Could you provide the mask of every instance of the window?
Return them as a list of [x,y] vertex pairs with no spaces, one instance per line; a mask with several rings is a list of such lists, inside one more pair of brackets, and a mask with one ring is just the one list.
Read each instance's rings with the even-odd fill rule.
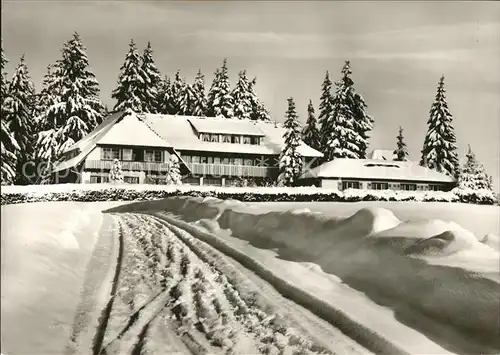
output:
[[441,191],[442,189],[440,185],[432,184],[430,184],[428,188],[431,191]]
[[209,163],[208,162],[208,157],[204,156],[201,156],[200,159],[200,163],[205,164]]
[[200,156],[192,156],[191,158],[191,162],[194,163],[198,164],[199,162],[200,164]]
[[191,163],[192,161],[192,157],[188,155],[182,157],[185,162],[187,163]]
[[233,135],[231,138],[231,143],[238,144],[240,144],[241,140],[240,141],[240,136]]
[[191,177],[186,177],[186,178],[181,181],[185,184],[192,185],[200,185],[200,180],[199,178]]
[[132,149],[123,149],[122,152],[122,160],[125,161],[130,161],[134,160],[132,158],[133,154],[132,153]]
[[203,179],[203,185],[217,186],[221,186],[222,184],[222,178],[209,178],[207,177]]
[[219,135],[217,134],[212,134],[211,137],[211,142],[219,142]]
[[138,184],[139,182],[139,177],[125,176],[124,178],[124,182],[127,183],[134,184]]
[[342,184],[342,190],[351,188],[354,189],[359,189],[360,187],[360,183],[356,181],[343,181]]
[[210,134],[206,133],[204,133],[201,135],[202,141],[206,142],[210,142],[211,140]]
[[109,160],[120,159],[120,149],[116,148],[102,148],[101,153],[101,160]]
[[253,166],[254,164],[254,160],[252,159],[244,159],[243,165],[248,166]]
[[231,143],[231,135],[230,135],[224,134],[226,135],[222,135],[222,143]]
[[388,189],[388,184],[386,183],[377,183],[372,182],[371,185],[371,189],[376,190],[384,190]]
[[214,162],[214,158],[210,156],[208,156],[207,159],[207,163],[209,164],[213,164]]
[[92,175],[90,177],[90,183],[105,183],[109,182],[109,178],[108,176]]
[[243,159],[241,158],[233,158],[233,164],[236,165],[243,165]]
[[243,136],[243,144],[251,144],[251,137],[249,136]]
[[232,162],[230,162],[230,158],[228,157],[223,157],[221,161],[222,164],[228,165]]
[[251,137],[251,144],[254,145],[260,145],[260,137]]
[[219,157],[213,157],[213,163],[216,164],[220,164],[221,162],[221,158]]
[[410,191],[416,191],[417,189],[417,188],[416,184],[408,184],[402,183],[401,186],[401,190]]
[[162,151],[156,150],[146,150],[145,153],[144,157],[144,161],[149,162],[162,162]]

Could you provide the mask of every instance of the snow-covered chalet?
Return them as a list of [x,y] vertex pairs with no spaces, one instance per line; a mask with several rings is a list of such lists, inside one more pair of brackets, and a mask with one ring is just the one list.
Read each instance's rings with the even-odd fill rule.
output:
[[[111,114],[92,132],[73,145],[64,153],[63,160],[54,168],[53,173],[57,182],[105,183],[109,181],[109,172],[115,158],[121,161],[124,179],[128,183],[144,183],[148,179],[160,184],[168,173],[170,155],[175,154],[179,160],[183,184],[225,186],[234,184],[236,179],[243,178],[252,179],[258,183],[266,178],[276,179],[278,172],[278,159],[284,144],[283,136],[285,129],[279,124],[272,122],[241,120],[231,120],[220,118],[181,116],[154,114],[142,114],[129,111]],[[303,158],[303,163],[307,165],[323,154],[301,142],[298,149]]]
[[447,191],[452,189],[456,183],[455,179],[447,175],[425,167],[411,161],[396,161],[393,152],[389,150],[373,150],[370,159],[355,159],[339,158],[305,171],[301,178],[301,185],[314,185],[320,187],[342,190],[350,188],[355,189],[382,190],[429,191]]

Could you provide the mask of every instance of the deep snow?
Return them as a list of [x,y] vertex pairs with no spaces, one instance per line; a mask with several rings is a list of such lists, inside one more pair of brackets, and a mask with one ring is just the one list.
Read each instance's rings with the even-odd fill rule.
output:
[[[346,313],[359,315],[365,321],[370,321],[364,314],[370,314],[377,320],[371,321],[372,326],[415,349],[422,353],[429,353],[424,340],[409,335],[408,328],[418,331],[431,341],[452,352],[463,353],[498,353],[500,346],[498,337],[500,282],[500,259],[495,234],[489,236],[477,235],[459,225],[464,216],[476,221],[484,217],[488,224],[480,233],[495,231],[498,220],[492,217],[499,207],[480,208],[485,206],[461,205],[462,210],[456,209],[450,204],[401,204],[396,209],[392,203],[390,209],[378,207],[381,203],[345,204],[317,204],[324,209],[332,208],[328,216],[302,204],[247,204],[237,201],[222,201],[212,198],[190,198],[183,197],[128,205],[114,211],[167,211],[179,216],[186,222],[193,222],[263,262],[278,273],[287,273],[292,278],[298,262],[313,266],[313,270],[323,272],[333,283],[346,285],[362,295],[358,302],[346,303],[348,293],[320,293],[334,305],[344,305]],[[311,282],[310,275],[303,274],[297,281],[317,295],[323,286],[328,291],[327,277],[319,284]],[[349,207],[336,217],[332,217],[341,207]],[[412,209],[419,212],[411,219]],[[283,211],[293,206],[295,211]],[[397,331],[396,322],[403,326]],[[406,215],[410,220],[397,217]],[[426,213],[426,206],[432,206]]]

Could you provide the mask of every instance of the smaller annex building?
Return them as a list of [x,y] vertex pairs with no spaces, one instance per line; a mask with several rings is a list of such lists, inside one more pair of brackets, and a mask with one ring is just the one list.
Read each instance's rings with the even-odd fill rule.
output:
[[341,158],[330,161],[306,171],[301,178],[301,185],[313,186],[343,190],[350,188],[355,189],[382,190],[390,189],[394,190],[417,191],[450,191],[455,185],[455,179],[445,174],[421,166],[417,163],[409,161],[396,161],[388,160],[387,154],[380,154],[379,150],[377,153],[378,159],[353,159]]

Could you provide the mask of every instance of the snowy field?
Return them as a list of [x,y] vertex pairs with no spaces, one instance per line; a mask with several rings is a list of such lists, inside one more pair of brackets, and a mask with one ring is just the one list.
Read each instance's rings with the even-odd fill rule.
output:
[[[163,200],[131,204],[126,202],[96,203],[54,202],[2,206],[2,354],[88,354],[105,350],[106,354],[225,353],[260,353],[357,354],[381,353],[444,354],[499,353],[498,330],[499,319],[500,269],[498,230],[499,208],[490,206],[430,203],[246,203],[205,198],[172,198]],[[111,207],[111,213],[100,214]]]

